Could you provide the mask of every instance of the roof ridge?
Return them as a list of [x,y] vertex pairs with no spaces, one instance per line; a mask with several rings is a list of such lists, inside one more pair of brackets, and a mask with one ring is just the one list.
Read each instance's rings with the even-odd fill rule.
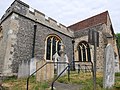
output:
[[[103,12],[99,14],[95,15],[91,17],[78,22],[72,25],[68,26],[68,28],[70,28],[76,31],[77,30],[83,29],[87,27],[92,26],[99,23],[103,23],[107,24],[107,15],[109,14],[108,11],[104,11],[106,12]],[[102,18],[102,19],[101,20],[101,18]]]

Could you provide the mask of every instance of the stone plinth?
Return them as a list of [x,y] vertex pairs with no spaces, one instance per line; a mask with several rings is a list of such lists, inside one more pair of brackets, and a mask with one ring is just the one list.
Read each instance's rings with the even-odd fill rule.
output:
[[[46,65],[40,70],[36,73],[36,81],[42,82],[43,81],[50,80],[54,78],[54,64],[52,63],[53,64],[49,63]],[[37,62],[37,68],[36,66],[37,69],[44,65],[46,62],[45,60],[40,60],[42,61]],[[51,60],[50,62],[52,62]]]

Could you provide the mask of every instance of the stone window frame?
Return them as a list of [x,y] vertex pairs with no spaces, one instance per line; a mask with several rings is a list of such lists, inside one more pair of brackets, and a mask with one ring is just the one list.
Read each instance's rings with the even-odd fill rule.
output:
[[[45,40],[45,56],[44,57],[46,61],[47,61],[53,60],[53,55],[57,52],[59,54],[60,47],[60,43],[62,43],[62,39],[57,35],[55,34],[51,34],[53,35],[48,35]],[[50,46],[48,46],[49,44],[48,45],[49,42],[48,41],[50,40]],[[56,49],[55,50],[55,51],[52,50]],[[55,43],[55,44],[54,45],[54,43]],[[54,48],[54,46],[55,46],[55,47]],[[50,49],[50,50],[49,51],[49,49]],[[48,56],[48,54],[49,54],[49,55]]]
[[84,41],[80,41],[82,42],[79,42],[77,47],[78,55],[78,61],[83,62],[91,62],[91,55],[90,44],[89,46],[88,42]]

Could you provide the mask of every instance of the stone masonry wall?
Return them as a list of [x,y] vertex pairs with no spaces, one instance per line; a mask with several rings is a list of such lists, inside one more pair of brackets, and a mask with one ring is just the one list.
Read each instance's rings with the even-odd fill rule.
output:
[[[103,67],[104,55],[104,49],[105,47],[104,42],[103,33],[102,33],[104,29],[102,24],[100,24],[98,25],[84,29],[85,30],[80,30],[76,32],[75,33],[75,38],[76,36],[75,40],[75,44],[74,48],[75,52],[75,59],[78,60],[78,54],[76,53],[78,53],[77,49],[79,42],[84,41],[88,42],[88,31],[91,30],[95,30],[99,32],[99,47],[97,47],[97,68],[99,71],[103,71]],[[94,46],[92,45],[90,45],[91,49],[91,59],[93,63],[94,57]]]
[[[59,23],[53,19],[38,11],[34,9],[31,10],[29,5],[28,5],[24,3],[19,0],[15,0],[12,5],[8,8],[0,21],[0,22],[3,27],[3,39],[0,41],[0,72],[2,72],[2,68],[1,66],[4,65],[3,69],[12,69],[13,74],[18,72],[18,64],[19,64],[23,61],[27,62],[28,61],[32,58],[33,37],[34,31],[34,24],[38,25],[37,26],[36,36],[35,45],[35,57],[40,60],[44,60],[45,52],[45,43],[46,37],[52,34],[57,35],[61,38],[65,46],[65,51],[68,56],[69,60],[71,61],[73,56],[72,55],[72,37],[75,36],[75,44],[74,48],[75,52],[75,57],[76,61],[78,59],[77,50],[77,46],[79,43],[80,42],[84,40],[84,41],[88,42],[88,31],[91,30],[95,30],[99,32],[99,47],[97,47],[97,68],[101,70],[102,70],[103,67],[104,55],[105,42],[103,32],[107,32],[107,28],[109,28],[104,25],[104,28],[102,23],[95,26],[90,27],[83,30],[80,30],[73,33],[73,31],[72,31],[65,26]],[[91,50],[92,60],[93,62],[94,49],[93,45],[89,45],[91,46]]]
[[[19,26],[20,26],[19,30],[17,34],[17,44],[15,45],[14,58],[13,63],[13,67],[14,69],[12,70],[16,70],[13,72],[17,72],[18,68],[18,64],[21,63],[22,60],[27,61],[31,59],[32,51],[33,38],[34,26],[35,22],[32,21],[24,17],[20,16],[19,17]],[[48,35],[53,34],[58,35],[62,40],[66,47],[65,53],[66,52],[70,60],[72,59],[72,43],[71,38],[56,31],[55,30],[45,26],[39,23],[36,23],[37,27],[36,35],[35,48],[35,57],[39,59],[39,60],[43,60],[44,59],[45,51],[45,40]]]
[[24,17],[19,16],[18,20],[19,24],[19,29],[17,33],[16,34],[16,38],[17,36],[16,40],[16,44],[14,46],[14,56],[12,64],[13,72],[17,72],[18,68],[18,64],[20,64],[24,59],[25,62],[29,61],[32,57],[31,58],[32,52],[32,48],[33,40],[33,36],[34,26],[33,28],[34,22],[28,19],[22,18]]
[[[12,62],[13,69],[14,71],[12,72],[17,72],[18,68],[18,64],[21,63],[22,60],[27,61],[31,59],[32,51],[33,38],[34,26],[35,22],[37,26],[35,48],[35,58],[36,56],[39,60],[43,60],[44,59],[45,51],[45,40],[47,36],[51,34],[55,34],[59,36],[62,40],[66,47],[66,51],[65,51],[67,54],[70,60],[72,59],[72,44],[71,37],[61,33],[62,32],[57,32],[60,31],[53,28],[49,27],[38,22],[36,22],[32,19],[28,17],[24,16],[22,16],[26,13],[24,12],[22,15],[22,11],[21,13],[19,9],[19,12],[20,14],[18,19],[19,23],[19,27],[20,27],[18,32],[17,35],[17,44],[15,45],[15,49],[13,63]],[[26,11],[28,10],[23,10]],[[49,22],[48,20],[47,22]]]
[[8,33],[10,22],[10,17],[8,17],[5,22],[4,21],[1,25],[3,30],[3,37],[0,41],[0,71],[2,74],[4,64],[4,60],[5,56],[7,43],[8,37]]
[[[23,61],[27,62],[28,61],[32,58],[32,49],[34,28],[34,24],[36,24],[37,25],[35,49],[35,58],[36,56],[39,60],[43,60],[44,59],[45,49],[45,40],[47,36],[51,34],[55,34],[59,36],[62,40],[65,46],[66,46],[66,50],[65,51],[69,58],[69,60],[72,60],[72,42],[71,38],[73,34],[73,32],[67,29],[64,25],[60,24],[57,24],[57,22],[51,18],[48,18],[46,21],[44,14],[43,14],[38,11],[34,10],[34,12],[31,12],[28,5],[18,0],[16,0],[7,10],[3,17],[2,16],[1,23],[6,25],[3,29],[7,30],[9,30],[4,32],[7,33],[10,31],[11,34],[9,36],[10,41],[9,44],[6,45],[8,38],[6,33],[3,37],[4,38],[5,38],[2,44],[4,44],[2,49],[0,50],[4,49],[0,56],[2,61],[5,60],[5,64],[6,64],[8,60],[10,67],[5,67],[5,69],[10,70],[7,72],[10,72],[17,73],[19,64]],[[11,15],[9,23],[7,20],[9,16],[10,15]],[[5,51],[7,47],[7,54],[5,54]],[[6,55],[6,58],[2,57]],[[7,26],[8,25],[10,26]],[[65,33],[67,34],[64,34]],[[5,55],[2,55],[3,54]]]

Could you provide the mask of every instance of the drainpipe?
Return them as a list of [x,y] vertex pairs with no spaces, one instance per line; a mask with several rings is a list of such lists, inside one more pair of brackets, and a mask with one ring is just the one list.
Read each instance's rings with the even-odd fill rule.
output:
[[38,25],[34,24],[34,32],[33,43],[32,54],[32,58],[34,58],[35,49],[35,45],[36,33],[37,26]]
[[75,71],[75,67],[74,56],[74,45],[75,41],[76,40],[72,39],[72,43],[73,53],[73,63],[72,63],[73,65],[72,68],[73,66],[72,70]]

